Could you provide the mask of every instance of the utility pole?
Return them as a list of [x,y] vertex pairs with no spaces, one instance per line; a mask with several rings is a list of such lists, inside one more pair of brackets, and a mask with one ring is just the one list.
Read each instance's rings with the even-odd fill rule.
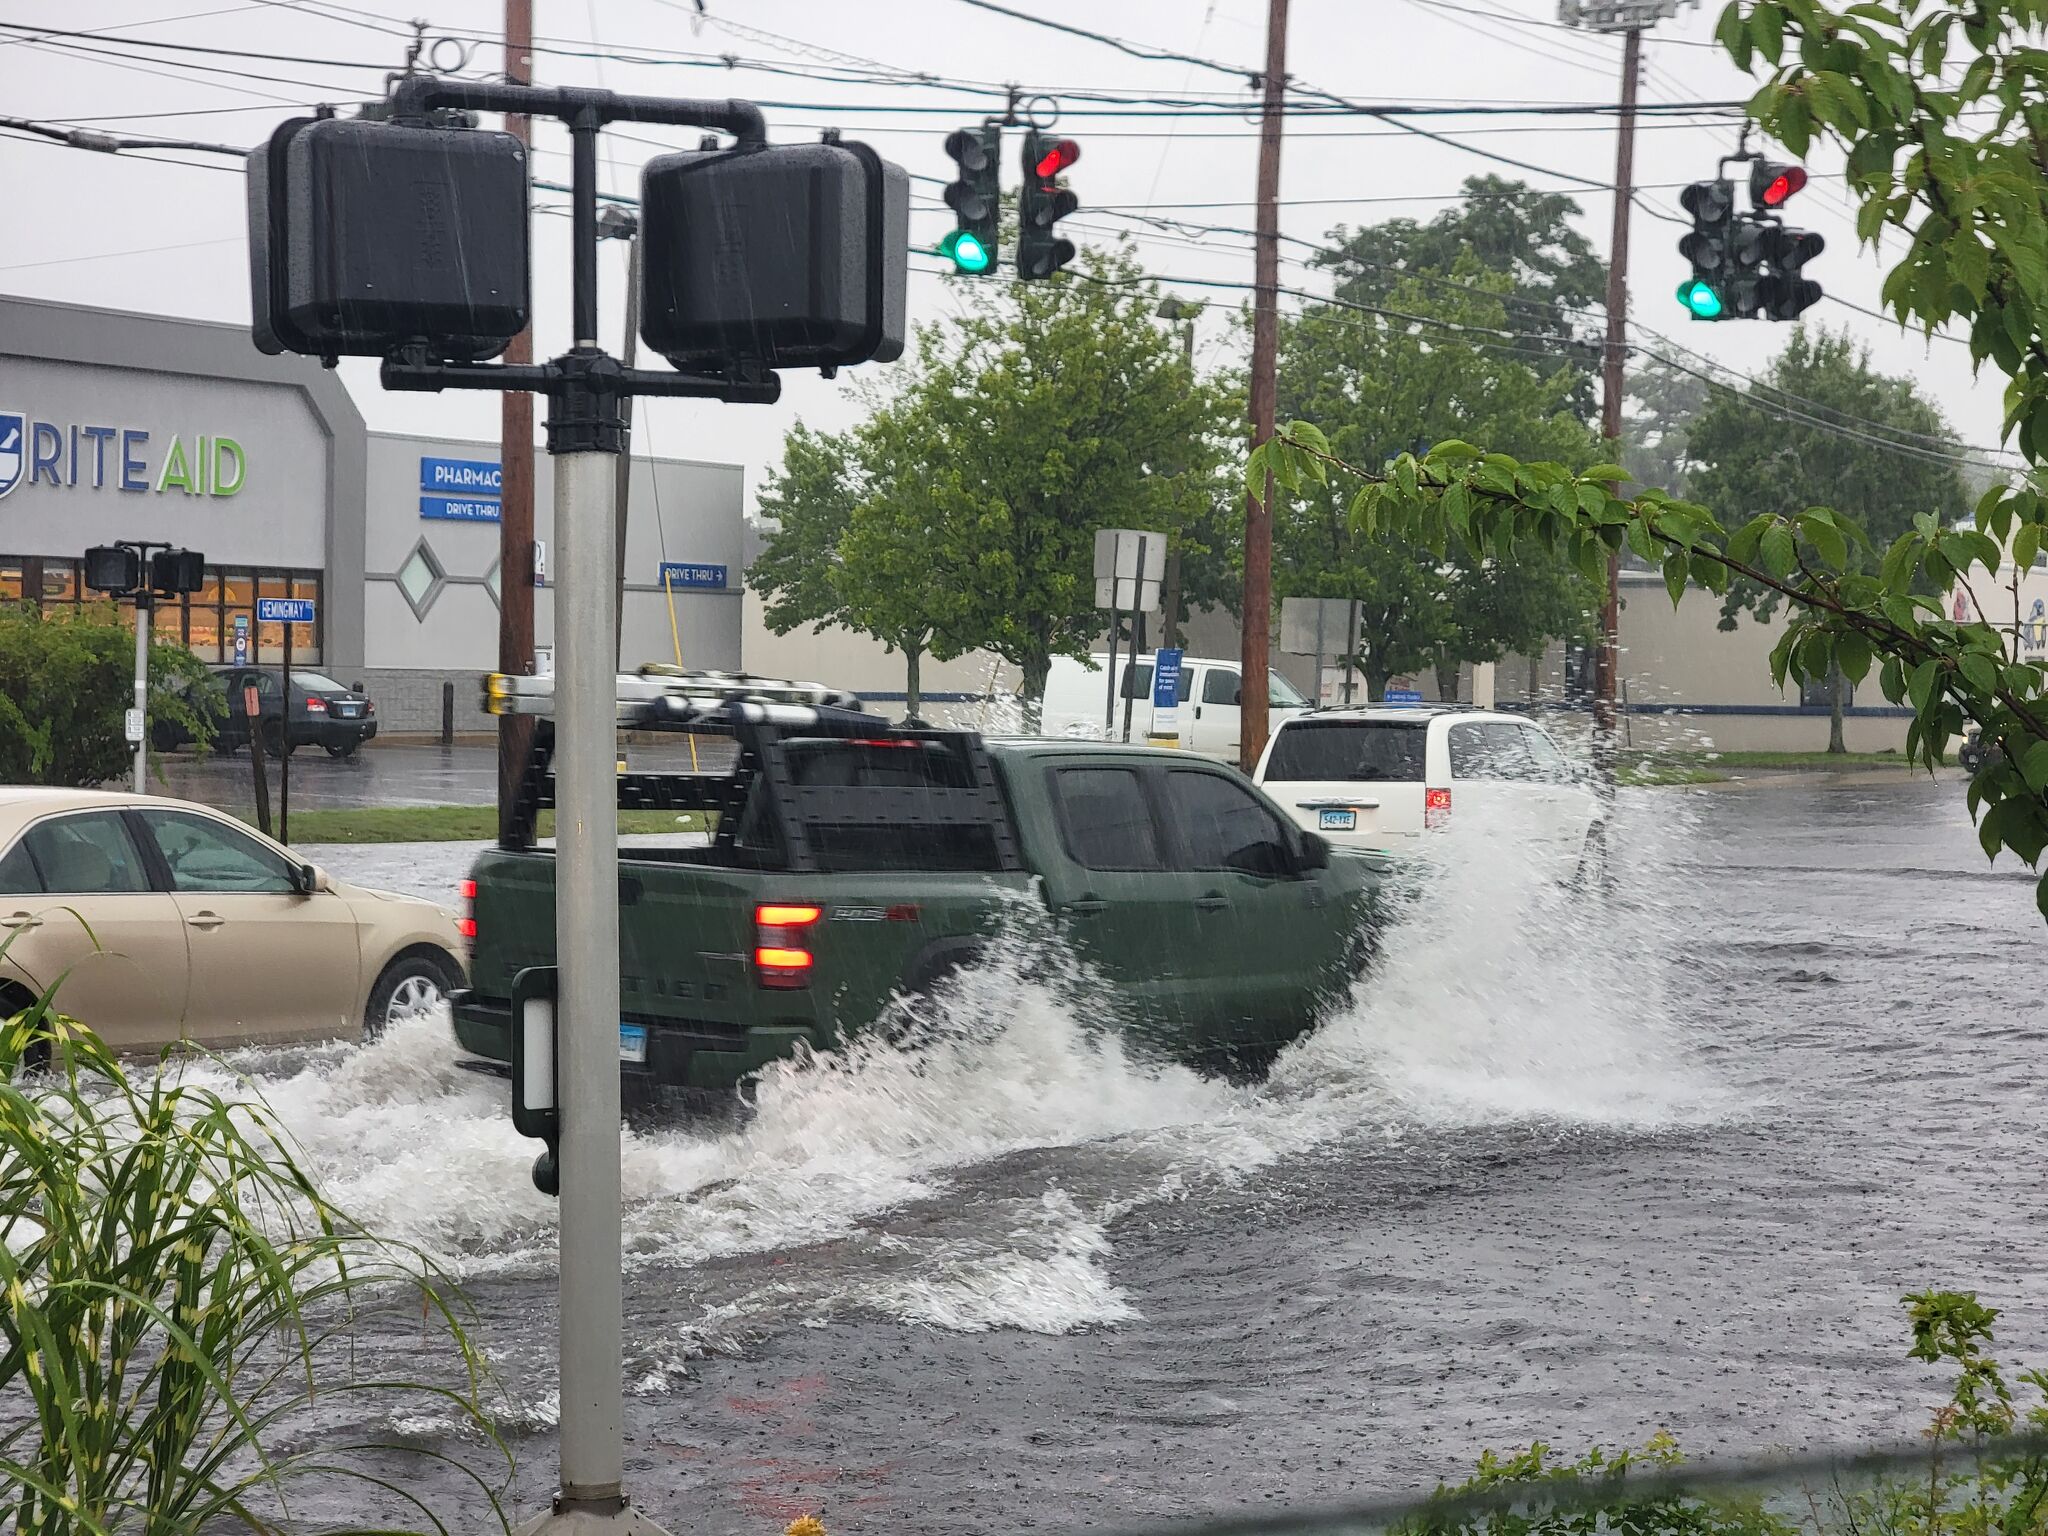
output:
[[[533,673],[535,641],[534,412],[532,395],[515,389],[501,394],[501,492],[498,671],[522,677]],[[498,718],[498,808],[501,835],[508,830],[533,738],[534,722],[530,716],[509,713]],[[507,82],[517,86],[532,83],[532,0],[505,0],[505,65]],[[531,328],[512,339],[503,356],[508,365],[529,365],[534,355]],[[530,147],[531,129],[527,114],[507,113],[505,129]]]
[[[1624,44],[1612,229],[1606,299],[1606,324],[1602,377],[1602,430],[1610,462],[1619,462],[1625,380],[1628,239],[1633,186],[1634,138],[1642,33],[1657,21],[1675,15],[1679,0],[1561,0],[1559,12],[1562,23],[1608,34],[1622,33]],[[1613,791],[1616,770],[1619,667],[1619,554],[1610,554],[1601,620],[1601,640],[1595,656],[1595,761],[1605,789]]]
[[[1288,0],[1269,0],[1267,49],[1264,75],[1257,190],[1254,329],[1249,406],[1254,450],[1275,432],[1276,401],[1278,248],[1278,202]],[[1241,664],[1240,766],[1250,773],[1263,750],[1268,730],[1273,480],[1269,473],[1258,494],[1246,491],[1245,562]]]

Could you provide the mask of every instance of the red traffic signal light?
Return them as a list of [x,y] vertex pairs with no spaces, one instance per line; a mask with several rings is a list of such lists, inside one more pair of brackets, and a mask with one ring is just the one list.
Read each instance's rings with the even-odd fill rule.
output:
[[1752,165],[1750,188],[1753,205],[1759,210],[1780,208],[1807,184],[1808,174],[1803,167],[1759,160]]
[[1080,148],[1077,142],[1071,139],[1060,139],[1045,147],[1033,167],[1035,174],[1042,179],[1053,179],[1080,159]]

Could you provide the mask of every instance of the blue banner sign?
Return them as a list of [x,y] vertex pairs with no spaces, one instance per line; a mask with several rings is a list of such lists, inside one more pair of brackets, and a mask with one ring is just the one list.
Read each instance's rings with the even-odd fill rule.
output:
[[1392,705],[1420,704],[1424,701],[1420,690],[1393,688],[1384,689],[1382,703]]
[[678,562],[661,562],[658,579],[664,589],[703,589],[722,590],[728,587],[728,567],[723,564],[709,564]]
[[1181,648],[1165,648],[1156,652],[1153,685],[1153,703],[1155,708],[1173,707],[1177,702],[1184,652]]
[[421,495],[420,500],[420,515],[422,519],[498,523],[502,517],[499,501],[460,497]]
[[315,619],[315,602],[311,599],[281,598],[259,598],[257,604],[257,620],[263,623],[313,623]]
[[494,461],[480,461],[422,456],[420,462],[420,489],[427,491],[496,498],[501,494],[502,480],[501,463]]

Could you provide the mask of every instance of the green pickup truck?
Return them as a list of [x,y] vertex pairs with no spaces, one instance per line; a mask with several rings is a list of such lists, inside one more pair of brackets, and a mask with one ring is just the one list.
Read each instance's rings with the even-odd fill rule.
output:
[[[620,855],[622,981],[620,1062],[629,1088],[725,1090],[804,1043],[823,1050],[902,1014],[894,1005],[930,994],[1027,914],[1045,913],[1103,988],[1091,997],[1142,1050],[1219,1071],[1256,1074],[1345,994],[1370,955],[1385,867],[1302,831],[1237,772],[1176,751],[894,727],[843,695],[750,695],[744,681],[631,689],[622,677],[621,725],[643,729],[669,726],[733,737],[734,766],[722,772],[621,772],[621,806],[713,813],[710,839],[629,840]],[[471,986],[453,999],[454,1030],[462,1048],[490,1065],[509,1061],[511,988],[517,972],[555,960],[553,855],[533,836],[538,813],[552,803],[551,724],[539,708],[525,788],[499,847],[480,857],[466,886]]]

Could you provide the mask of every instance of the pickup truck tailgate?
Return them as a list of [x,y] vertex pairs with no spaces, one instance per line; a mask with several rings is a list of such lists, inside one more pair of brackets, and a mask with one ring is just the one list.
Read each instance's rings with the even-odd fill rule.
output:
[[[742,1033],[753,1027],[802,1028],[823,1046],[872,1020],[894,990],[919,981],[918,967],[994,928],[1010,893],[1023,891],[1028,877],[980,872],[902,872],[774,873],[626,856],[620,864],[621,1009],[627,1019]],[[524,967],[554,963],[554,859],[546,851],[493,851],[482,854],[475,871],[472,989],[477,998],[508,999],[513,976]],[[801,965],[759,964],[787,948],[809,958]]]

